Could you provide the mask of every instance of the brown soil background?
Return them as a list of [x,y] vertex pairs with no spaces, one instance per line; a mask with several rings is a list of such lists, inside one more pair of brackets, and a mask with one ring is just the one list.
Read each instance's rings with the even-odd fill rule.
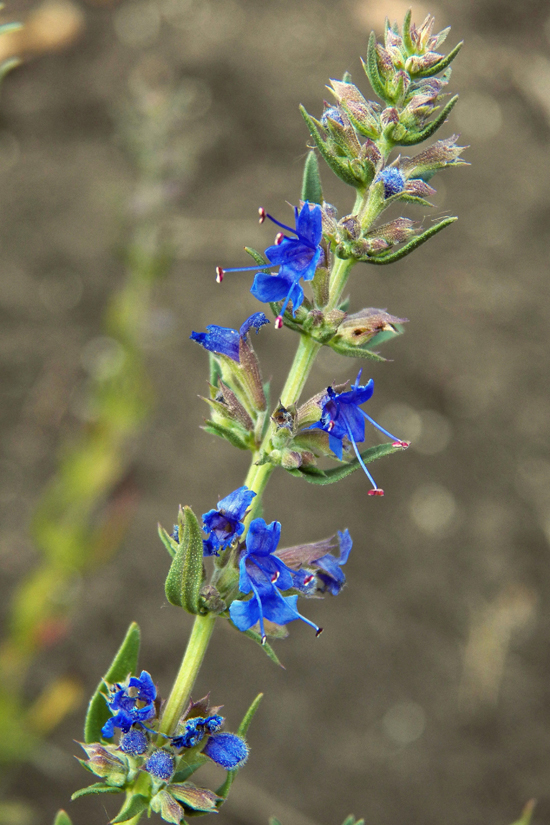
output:
[[[288,825],[338,825],[350,811],[375,824],[508,825],[531,796],[540,799],[534,822],[548,821],[548,755],[550,747],[549,462],[548,453],[548,260],[550,92],[550,6],[535,0],[458,0],[412,10],[417,20],[432,10],[438,29],[451,24],[450,44],[466,39],[450,84],[463,98],[440,137],[460,132],[471,166],[436,177],[436,214],[457,214],[461,220],[409,258],[389,268],[357,267],[351,280],[352,307],[377,306],[410,319],[405,335],[384,350],[393,361],[365,369],[377,384],[369,412],[418,445],[374,466],[386,498],[370,499],[360,472],[334,487],[315,488],[277,472],[265,497],[265,517],[283,522],[283,545],[318,539],[348,525],[356,543],[346,571],[349,585],[337,600],[302,602],[302,611],[326,629],[317,641],[307,626],[292,625],[289,639],[276,644],[287,670],[278,670],[251,642],[224,628],[216,633],[196,691],[224,704],[230,730],[260,689],[267,694],[250,734],[252,754],[241,783],[217,820],[222,825],[265,822],[271,813]],[[167,695],[192,621],[165,603],[163,588],[168,559],[156,536],[156,522],[171,525],[180,501],[203,513],[243,481],[247,458],[201,431],[207,358],[187,337],[210,322],[234,327],[258,308],[245,275],[233,275],[217,288],[212,268],[244,264],[242,245],[268,246],[272,232],[256,226],[257,205],[286,218],[285,200],[296,203],[307,136],[297,103],[319,115],[326,81],[348,70],[367,93],[359,62],[372,26],[380,33],[385,13],[401,19],[405,5],[354,0],[126,0],[114,5],[82,5],[86,26],[81,38],[63,51],[34,59],[6,79],[1,101],[0,216],[2,261],[0,269],[3,489],[0,531],[5,613],[11,588],[37,561],[24,529],[41,489],[54,470],[57,445],[79,426],[71,400],[84,375],[80,353],[101,331],[102,307],[124,275],[115,250],[124,238],[121,213],[135,174],[114,135],[113,111],[126,99],[137,76],[191,79],[196,101],[189,117],[189,163],[182,192],[171,217],[178,230],[177,260],[168,279],[155,291],[155,311],[169,332],[152,338],[146,353],[158,400],[154,418],[132,449],[133,476],[141,501],[130,532],[115,560],[82,583],[71,634],[38,660],[28,687],[30,697],[61,671],[80,676],[90,693],[133,618],[142,625],[142,662]],[[102,800],[67,801],[87,779],[71,755],[81,734],[81,715],[73,715],[58,729],[42,762],[16,772],[5,796],[32,802],[38,825],[50,825],[57,807],[68,807],[75,824],[108,822]],[[254,340],[275,396],[293,354],[294,335],[269,328]],[[68,375],[58,392],[59,422],[29,420],[25,413],[45,373]],[[328,354],[320,358],[307,387],[314,393],[331,381],[354,377],[356,365]],[[350,193],[322,170],[327,196],[345,214],[351,203]],[[77,297],[66,305],[54,297],[66,282]],[[8,8],[11,20],[29,7]]]

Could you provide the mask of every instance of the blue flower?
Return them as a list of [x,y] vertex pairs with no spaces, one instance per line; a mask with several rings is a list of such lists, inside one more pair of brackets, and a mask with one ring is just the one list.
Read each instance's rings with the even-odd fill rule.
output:
[[343,445],[343,440],[346,436],[352,444],[359,462],[373,486],[373,490],[369,491],[369,495],[384,495],[383,489],[378,488],[372,476],[364,463],[356,445],[365,440],[365,419],[392,440],[394,445],[404,448],[408,447],[410,443],[398,439],[382,427],[359,407],[371,398],[374,390],[374,383],[371,378],[364,387],[359,384],[362,370],[360,370],[355,382],[349,391],[339,393],[335,393],[331,386],[327,388],[327,393],[322,402],[322,412],[320,421],[312,425],[308,429],[320,428],[329,434],[329,445],[338,459],[342,461]]
[[339,555],[335,556],[332,552],[335,548],[334,537],[314,543],[292,547],[277,551],[277,555],[291,569],[297,571],[294,577],[294,587],[300,590],[305,596],[317,596],[328,591],[333,595],[338,595],[345,583],[345,576],[341,568],[345,565],[349,557],[353,542],[348,530],[337,532]]
[[250,504],[256,493],[245,486],[242,486],[217,503],[218,507],[203,515],[203,529],[210,534],[204,542],[204,552],[205,556],[217,555],[221,549],[229,546],[235,537],[241,535],[244,530],[244,525],[241,520],[244,516]]
[[243,632],[259,622],[261,638],[265,641],[266,637],[264,619],[283,626],[294,620],[300,619],[313,627],[319,635],[321,629],[300,614],[296,609],[297,595],[283,597],[279,591],[287,591],[295,586],[295,574],[281,559],[274,555],[280,536],[281,524],[273,521],[269,526],[261,517],[251,522],[246,539],[246,548],[240,559],[239,591],[246,595],[252,592],[252,597],[246,601],[237,600],[232,602],[229,609],[231,619],[236,627]]
[[156,716],[154,701],[157,695],[155,686],[148,672],[142,671],[139,678],[130,677],[127,686],[117,684],[111,689],[107,704],[113,716],[105,724],[102,729],[102,737],[111,738],[116,727],[126,734],[134,724],[140,724]]
[[259,300],[266,303],[284,301],[283,305],[275,323],[276,328],[282,327],[282,319],[288,303],[292,300],[293,314],[303,301],[304,295],[300,280],[312,281],[322,253],[320,245],[322,238],[322,215],[320,206],[306,201],[299,211],[295,206],[295,230],[281,223],[260,209],[260,224],[268,217],[275,224],[296,236],[290,238],[281,233],[277,236],[275,244],[265,249],[265,255],[270,265],[279,266],[279,272],[274,275],[258,271],[258,266],[224,270],[218,267],[217,272],[218,283],[222,280],[225,272],[256,270],[256,275],[250,292]]
[[235,362],[240,363],[240,341],[245,338],[246,334],[253,328],[258,332],[263,325],[270,322],[263,312],[257,312],[250,316],[242,325],[238,331],[231,328],[227,328],[215,325],[207,325],[207,333],[192,332],[190,338],[200,344],[207,350],[220,355],[224,355],[230,358]]
[[152,753],[145,764],[144,769],[151,774],[151,776],[164,782],[168,782],[171,778],[175,769],[175,761],[173,756],[165,750],[159,749]]
[[224,720],[219,714],[215,714],[208,717],[194,717],[185,721],[185,732],[171,739],[171,744],[176,748],[191,748],[201,742],[206,734],[213,734],[219,730],[223,724]]
[[386,199],[401,192],[405,189],[406,181],[405,177],[400,169],[396,167],[390,166],[382,170],[375,178],[374,182],[383,181],[384,187],[384,196]]
[[215,762],[226,770],[233,770],[242,766],[246,761],[248,757],[248,747],[246,743],[240,736],[231,733],[223,732],[209,737],[209,738],[202,752]]

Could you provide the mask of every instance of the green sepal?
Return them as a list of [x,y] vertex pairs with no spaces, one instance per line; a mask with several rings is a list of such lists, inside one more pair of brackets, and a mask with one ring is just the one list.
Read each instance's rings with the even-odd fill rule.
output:
[[183,531],[180,527],[181,540],[167,576],[165,584],[165,591],[167,599],[172,605],[183,607],[187,612],[197,615],[200,611],[200,592],[204,579],[203,556],[203,538],[199,521],[189,506],[185,506],[183,510]]
[[[356,347],[346,344],[341,341],[328,342],[329,347],[339,354],[348,357],[359,358],[363,358],[380,362],[386,361],[387,359],[365,347]],[[374,339],[371,339],[368,343],[369,347],[371,345]]]
[[[237,631],[251,639],[258,644],[270,659],[277,665],[283,669],[286,669],[280,661],[272,647],[268,642],[262,643],[261,635],[250,629],[246,631]],[[239,629],[231,622],[231,625],[237,630]]]
[[72,821],[68,815],[64,810],[59,810],[52,825],[72,825]]
[[[291,475],[304,478],[311,483],[321,485],[325,485],[337,482],[341,480],[357,470],[361,466],[357,458],[350,462],[330,470],[322,471],[317,468],[303,468],[291,470],[287,470]],[[365,464],[396,452],[402,451],[402,447],[395,447],[390,443],[386,443],[369,449],[361,453],[361,457]]]
[[218,387],[218,381],[222,374],[221,366],[219,361],[213,353],[209,351],[208,353],[209,361],[209,383],[214,387]]
[[206,432],[220,437],[228,441],[233,446],[239,449],[245,450],[254,449],[245,440],[241,438],[232,430],[227,429],[213,421],[207,421],[201,428]]
[[89,703],[84,726],[84,742],[89,743],[102,741],[101,729],[111,716],[103,692],[105,683],[113,684],[124,680],[129,674],[136,675],[140,645],[140,628],[134,621],[130,626],[123,641],[112,662],[106,674],[99,684]]
[[407,134],[394,142],[398,145],[405,146],[415,145],[422,142],[432,136],[445,121],[457,102],[459,96],[455,95],[443,108],[440,113],[421,130],[417,132]]
[[200,753],[196,753],[193,762],[189,765],[185,766],[176,772],[172,778],[171,782],[178,783],[183,783],[201,767],[205,764],[211,761],[208,757]]
[[[251,704],[241,722],[237,731],[238,735],[244,738],[258,709],[264,694],[260,692]],[[233,781],[239,769],[228,771],[225,780],[222,784],[216,791],[216,795],[220,797],[220,803],[216,804],[219,809],[227,797]]]
[[81,797],[97,794],[108,793],[113,794],[122,792],[122,788],[110,785],[100,782],[99,782],[76,791],[72,794],[71,798],[72,802]]
[[322,185],[321,184],[319,166],[316,154],[314,150],[310,150],[308,154],[305,162],[302,183],[301,196],[301,200],[321,205],[323,202]]
[[441,221],[407,243],[398,250],[392,253],[384,254],[374,257],[357,258],[358,260],[367,263],[380,265],[392,263],[408,255],[421,245],[447,226],[457,221],[457,217],[449,217]]
[[401,193],[396,196],[396,200],[399,200],[401,202],[424,206],[424,207],[433,208],[434,205],[425,199],[419,196],[413,195],[406,193]]
[[315,121],[307,112],[303,106],[300,106],[300,111],[307,125],[319,151],[327,163],[336,175],[347,184],[356,188],[362,184],[357,180],[350,170],[348,162],[340,159],[331,153],[327,148],[326,144],[321,135],[318,127]]
[[254,249],[250,247],[244,247],[245,250],[261,268],[267,269],[271,266],[263,254]]
[[[412,55],[415,51],[410,32],[412,16],[412,10],[409,8],[405,15],[402,30],[402,38],[405,49],[408,56]],[[347,825],[347,821],[343,825]]]
[[367,58],[366,62],[362,60],[362,64],[369,81],[373,90],[378,97],[386,102],[387,95],[385,85],[380,76],[376,48],[376,36],[373,30],[370,35],[367,50]]
[[162,542],[172,559],[174,558],[178,549],[178,544],[167,532],[158,522],[158,535]]
[[149,800],[146,796],[139,794],[135,794],[127,800],[116,817],[110,821],[112,825],[125,822],[142,813],[149,807]]
[[463,45],[464,41],[461,41],[445,56],[442,59],[432,66],[426,69],[414,74],[414,78],[428,78],[433,76],[446,69],[457,55]]

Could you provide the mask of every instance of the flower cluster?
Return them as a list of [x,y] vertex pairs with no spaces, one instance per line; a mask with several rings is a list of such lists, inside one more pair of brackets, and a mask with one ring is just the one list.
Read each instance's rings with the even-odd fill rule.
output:
[[[334,595],[339,593],[345,581],[341,566],[347,562],[352,543],[348,530],[338,534],[341,547],[339,558],[326,551],[333,546],[329,541],[277,552],[281,529],[280,523],[275,521],[268,525],[262,517],[251,521],[246,538],[246,545],[241,551],[239,563],[239,592],[245,595],[251,594],[248,600],[234,600],[229,607],[229,615],[234,625],[241,631],[246,631],[258,623],[261,639],[265,642],[267,635],[265,625],[266,620],[280,627],[299,619],[314,628],[318,636],[323,630],[299,613],[296,606],[299,593],[308,596],[328,591]],[[294,595],[283,596],[282,592],[297,591]]]
[[[208,696],[197,702],[191,702],[177,725],[173,735],[159,733],[157,692],[150,674],[143,670],[139,677],[129,675],[125,681],[110,686],[106,701],[111,716],[102,727],[101,734],[104,740],[112,739],[117,729],[121,734],[118,744],[95,742],[82,744],[88,758],[84,762],[85,766],[104,781],[104,789],[113,791],[131,788],[140,771],[148,774],[151,780],[150,794],[146,801],[146,807],[160,814],[167,822],[182,823],[185,816],[195,813],[215,813],[223,799],[211,791],[185,781],[202,762],[210,760],[228,771],[235,771],[245,763],[248,757],[248,746],[242,736],[221,730],[225,720],[219,713],[220,707],[209,708]],[[189,768],[195,762],[195,769]]]

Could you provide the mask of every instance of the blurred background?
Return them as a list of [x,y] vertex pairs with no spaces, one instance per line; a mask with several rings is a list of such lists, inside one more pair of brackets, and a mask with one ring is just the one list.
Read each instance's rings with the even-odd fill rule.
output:
[[[308,135],[297,104],[320,116],[327,80],[347,71],[369,97],[360,63],[371,28],[382,34],[385,15],[401,22],[409,3],[394,0],[22,0],[4,9],[4,20],[26,20],[24,30],[4,35],[0,59],[19,53],[25,61],[4,80],[0,103],[0,372],[2,380],[0,486],[0,560],[5,638],[0,656],[3,708],[13,721],[4,730],[1,822],[10,825],[50,825],[59,806],[67,807],[75,824],[108,822],[117,799],[68,801],[72,791],[89,782],[72,755],[81,736],[85,703],[134,618],[143,628],[142,662],[166,696],[182,655],[192,619],[166,603],[163,586],[169,560],[156,535],[157,520],[170,528],[181,502],[203,513],[242,482],[249,458],[198,429],[206,414],[207,357],[188,337],[211,322],[235,327],[260,306],[249,293],[250,277],[238,273],[215,285],[214,267],[247,265],[243,245],[265,249],[273,233],[256,223],[258,205],[288,221],[287,202],[297,203]],[[539,799],[534,822],[549,821],[548,756],[550,745],[550,516],[548,288],[550,85],[550,8],[540,0],[438,0],[435,5],[414,4],[413,20],[435,13],[437,31],[452,24],[448,48],[465,38],[450,84],[462,99],[438,137],[459,133],[471,166],[437,175],[434,216],[457,213],[460,222],[391,268],[356,266],[350,282],[353,308],[380,307],[409,320],[405,335],[384,347],[389,363],[366,366],[377,387],[368,412],[413,447],[373,467],[386,498],[367,498],[368,481],[358,472],[336,486],[318,488],[278,471],[265,494],[265,517],[282,521],[282,546],[322,538],[348,526],[355,541],[345,590],[337,600],[302,602],[302,611],[326,629],[317,641],[306,625],[292,625],[289,638],[274,645],[287,670],[278,670],[256,646],[223,625],[215,634],[194,698],[211,690],[233,730],[259,689],[267,693],[250,733],[251,756],[218,820],[219,825],[257,825],[274,814],[286,825],[338,825],[350,811],[378,825],[408,822],[508,825],[531,796]],[[296,345],[295,334],[269,327],[253,340],[276,398]],[[331,382],[355,377],[357,364],[327,351],[320,356],[306,388],[313,394]],[[321,166],[326,198],[346,214],[353,195]],[[411,205],[400,213],[425,218]]]

